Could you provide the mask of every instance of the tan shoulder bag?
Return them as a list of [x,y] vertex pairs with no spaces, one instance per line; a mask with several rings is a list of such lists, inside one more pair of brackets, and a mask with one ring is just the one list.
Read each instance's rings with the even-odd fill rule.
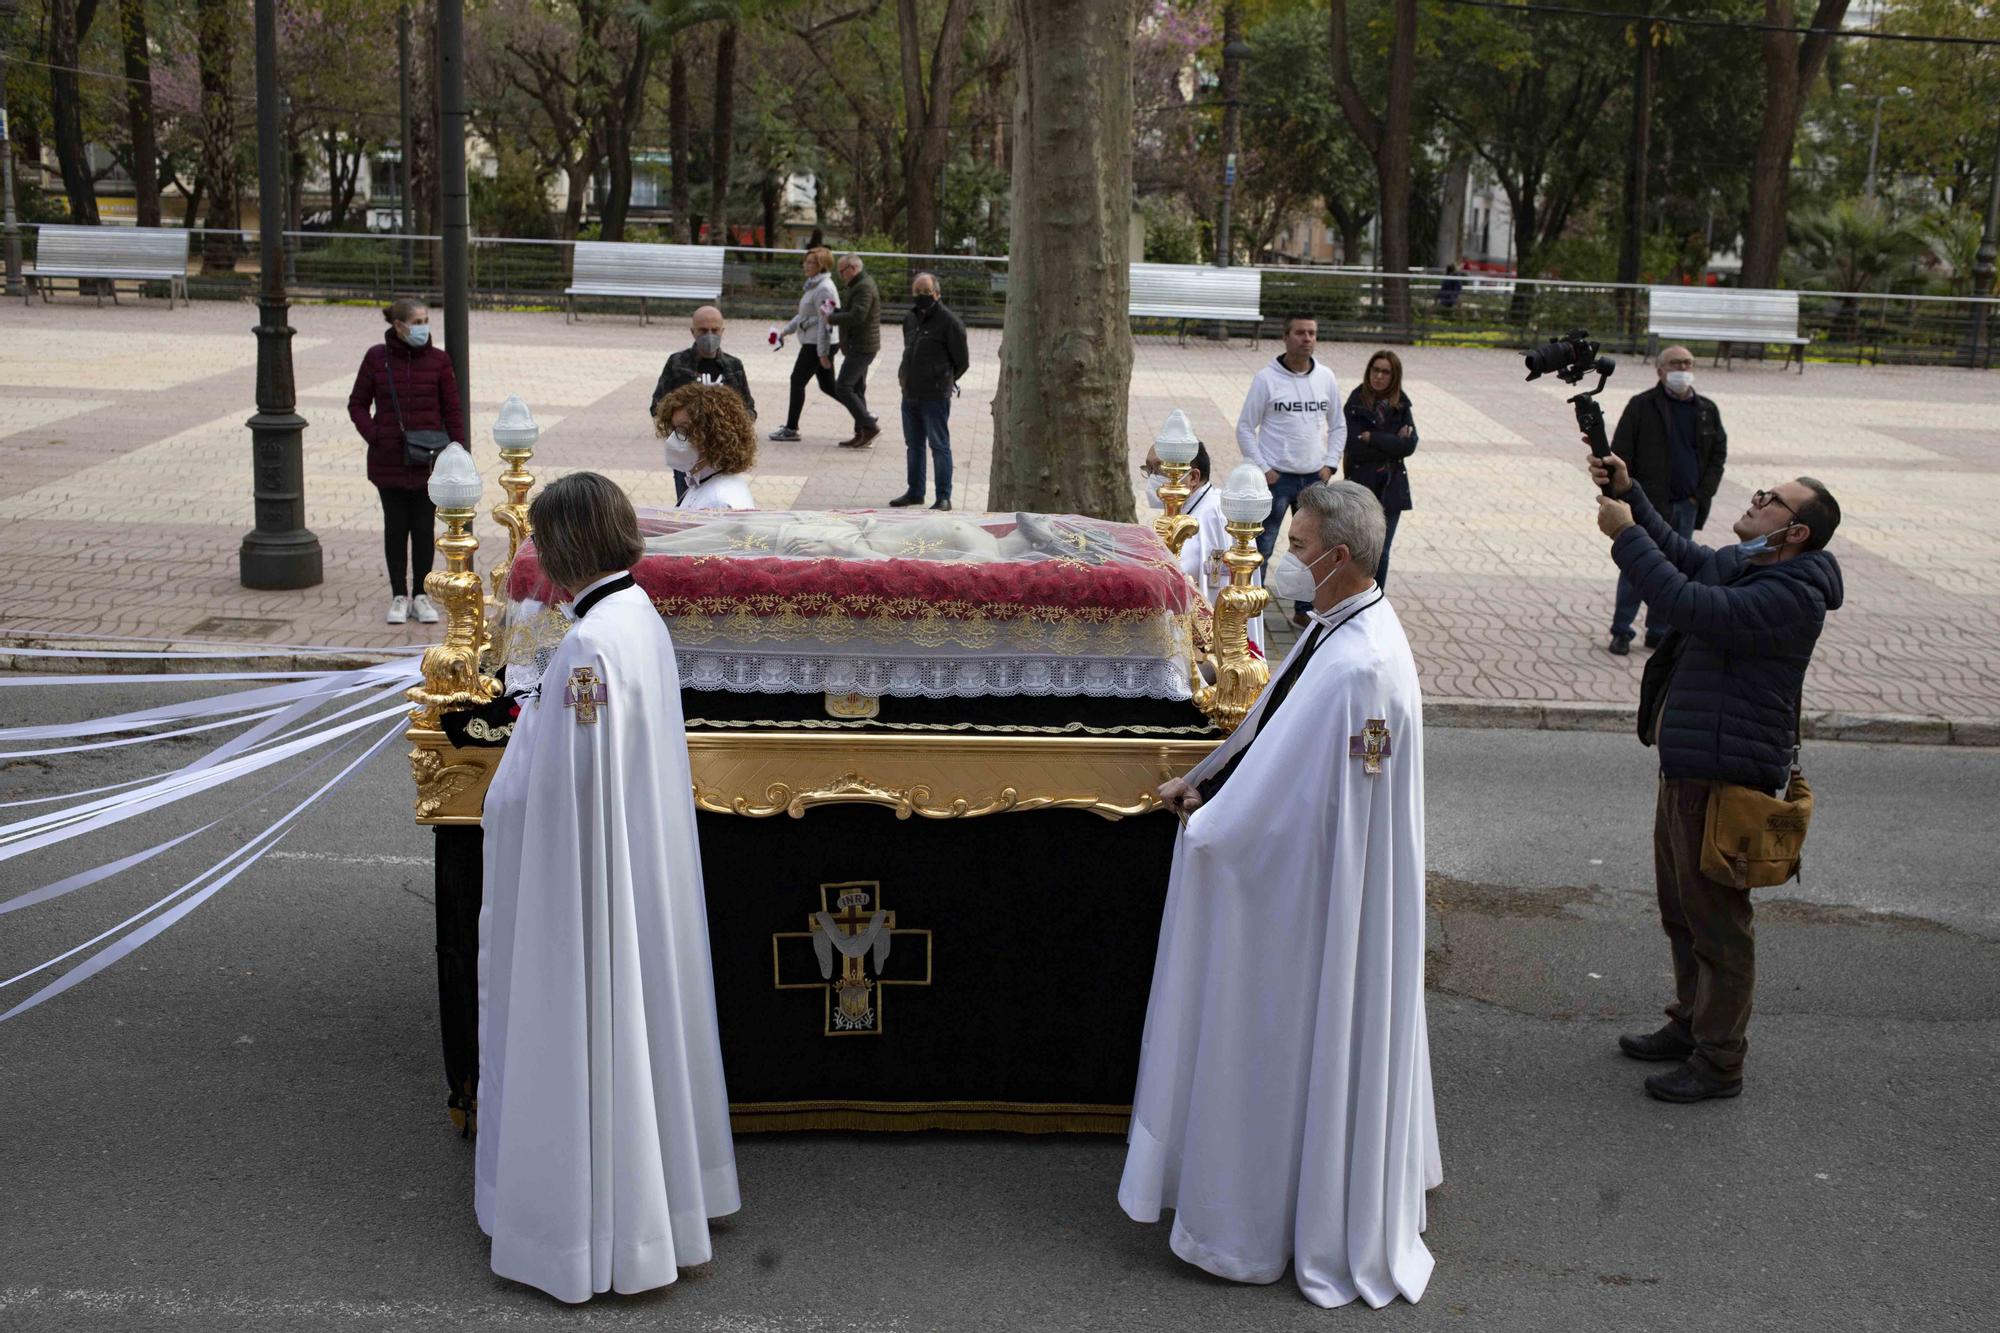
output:
[[1759,790],[1724,782],[1713,783],[1708,798],[1701,859],[1701,871],[1710,878],[1743,889],[1776,886],[1800,874],[1801,855],[1813,808],[1814,796],[1799,767],[1800,740],[1795,720],[1795,747],[1786,791],[1782,797],[1772,797]]

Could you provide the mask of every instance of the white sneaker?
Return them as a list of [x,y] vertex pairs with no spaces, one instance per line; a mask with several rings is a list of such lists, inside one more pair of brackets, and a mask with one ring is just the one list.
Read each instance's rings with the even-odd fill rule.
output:
[[406,596],[395,596],[391,598],[385,619],[388,624],[403,624],[407,622],[410,612],[410,599]]
[[440,613],[426,594],[416,594],[412,600],[412,609],[418,621],[426,624],[437,623],[440,618]]

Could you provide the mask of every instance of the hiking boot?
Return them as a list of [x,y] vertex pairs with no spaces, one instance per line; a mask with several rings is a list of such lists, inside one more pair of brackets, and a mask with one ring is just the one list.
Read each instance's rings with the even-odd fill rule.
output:
[[1628,1057],[1643,1061],[1683,1061],[1695,1051],[1692,1042],[1671,1023],[1650,1034],[1621,1034],[1618,1038],[1619,1049]]
[[1675,1103],[1691,1103],[1714,1098],[1733,1098],[1742,1092],[1741,1078],[1730,1081],[1719,1080],[1698,1070],[1690,1063],[1684,1062],[1673,1069],[1647,1077],[1644,1081],[1645,1091],[1655,1099]]

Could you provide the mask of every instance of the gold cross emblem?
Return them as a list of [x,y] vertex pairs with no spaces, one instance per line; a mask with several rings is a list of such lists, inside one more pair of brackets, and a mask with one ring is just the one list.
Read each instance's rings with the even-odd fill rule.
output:
[[608,691],[592,667],[578,667],[573,669],[564,697],[565,706],[574,710],[576,721],[580,724],[595,724],[598,719],[598,706],[608,703]]
[[1363,772],[1371,776],[1380,774],[1382,760],[1392,754],[1392,744],[1391,735],[1384,719],[1369,719],[1360,734],[1350,738],[1349,757],[1363,759]]

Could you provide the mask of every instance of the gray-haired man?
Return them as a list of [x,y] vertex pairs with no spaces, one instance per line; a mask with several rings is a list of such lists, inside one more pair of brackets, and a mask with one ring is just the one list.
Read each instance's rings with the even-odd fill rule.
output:
[[880,349],[880,295],[874,278],[866,272],[862,257],[851,252],[841,257],[836,267],[844,288],[844,306],[827,317],[839,333],[838,351],[842,364],[836,376],[834,397],[850,412],[855,424],[855,434],[840,444],[845,448],[870,447],[882,429],[865,401],[867,375]]

